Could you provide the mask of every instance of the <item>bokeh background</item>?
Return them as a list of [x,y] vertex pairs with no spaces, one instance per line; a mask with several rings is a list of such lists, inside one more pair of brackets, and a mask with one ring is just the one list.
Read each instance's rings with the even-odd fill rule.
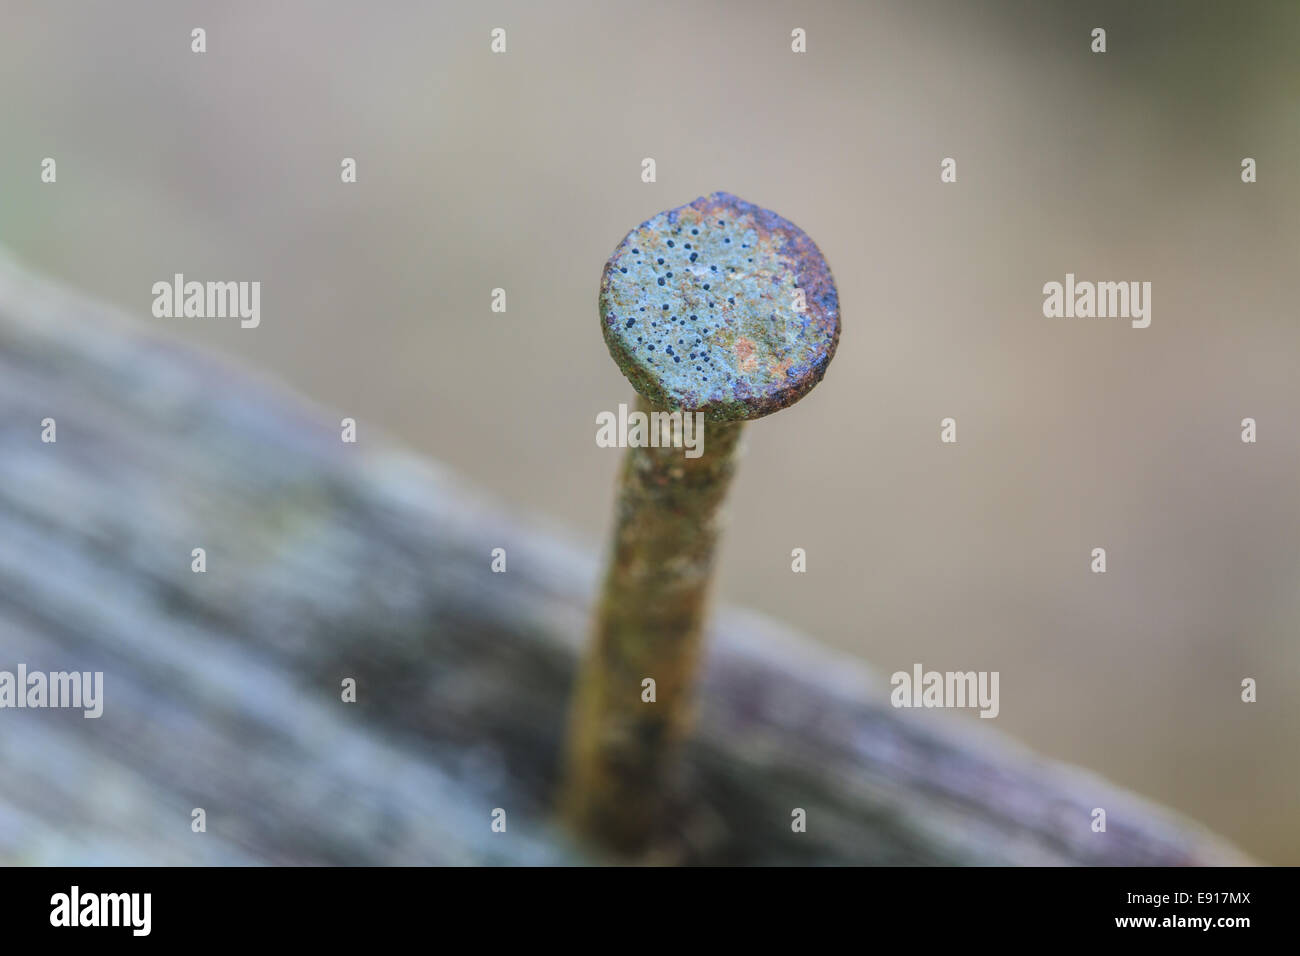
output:
[[[604,543],[619,453],[595,447],[595,414],[632,396],[603,347],[594,305],[602,262],[628,229],[657,212],[722,188],[788,216],[816,239],[837,274],[845,323],[839,352],[824,383],[797,407],[752,427],[721,558],[720,596],[764,611],[887,672],[912,667],[1001,671],[1000,730],[1196,817],[1266,862],[1300,864],[1300,317],[1295,286],[1300,274],[1300,5],[1283,3],[842,2],[234,3],[2,1],[0,17],[0,241],[29,265],[117,305],[157,332],[231,356],[360,421],[363,443],[400,442],[440,459],[513,506]],[[152,318],[150,285],[178,271],[193,279],[262,280],[262,325]],[[1146,331],[1113,319],[1044,319],[1041,286],[1070,272],[1082,279],[1151,281],[1154,319]],[[940,418],[957,419],[959,444],[939,443]],[[340,184],[341,158],[357,158],[360,183]],[[1109,573],[1090,574],[1090,550],[1107,547]],[[58,160],[58,185],[38,183],[44,156]],[[1258,679],[1259,703],[1240,703],[1240,680]],[[808,550],[808,574],[790,573],[791,548]],[[489,53],[491,28],[507,29],[508,53]],[[1238,440],[1245,416],[1259,421],[1258,445]],[[958,183],[939,183],[942,158],[957,159]],[[1244,156],[1258,160],[1259,183],[1240,182]],[[189,52],[193,27],[207,29],[208,53]],[[1090,30],[1107,29],[1108,52],[1090,53]],[[489,311],[492,288],[507,289],[507,313]],[[789,51],[794,27],[807,30],[807,54]],[[640,182],[642,158],[657,160],[657,183]]]

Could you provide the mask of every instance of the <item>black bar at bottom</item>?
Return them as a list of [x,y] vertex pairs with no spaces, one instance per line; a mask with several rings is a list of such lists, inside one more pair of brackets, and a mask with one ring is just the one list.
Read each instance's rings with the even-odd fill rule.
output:
[[883,868],[879,869],[577,869],[547,870],[431,869],[11,868],[0,872],[0,916],[6,941],[146,944],[149,940],[214,944],[287,940],[297,945],[400,942],[414,931],[463,934],[464,942],[499,940],[503,932],[553,932],[579,943],[592,921],[625,921],[630,935],[656,937],[672,922],[704,920],[735,938],[778,928],[818,935],[835,927],[860,938],[885,932],[927,940],[964,937],[973,940],[1097,937],[1184,941],[1196,936],[1229,943],[1263,930],[1271,935],[1286,930],[1297,890],[1294,868],[1140,869]]

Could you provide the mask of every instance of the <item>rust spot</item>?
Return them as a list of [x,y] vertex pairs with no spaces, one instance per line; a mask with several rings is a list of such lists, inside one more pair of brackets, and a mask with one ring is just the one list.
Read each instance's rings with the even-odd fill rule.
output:
[[752,371],[757,365],[757,360],[754,355],[755,348],[753,343],[749,339],[742,337],[738,337],[735,342],[733,348],[740,362],[740,367],[745,371]]

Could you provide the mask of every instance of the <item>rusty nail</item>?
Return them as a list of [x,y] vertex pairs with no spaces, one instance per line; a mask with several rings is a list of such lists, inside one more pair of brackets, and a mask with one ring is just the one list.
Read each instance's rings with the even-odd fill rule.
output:
[[[627,234],[604,267],[599,298],[601,326],[610,354],[639,394],[639,410],[702,414],[706,432],[701,455],[691,459],[678,447],[630,447],[621,471],[612,550],[587,654],[580,672],[571,719],[561,808],[579,835],[623,854],[647,850],[654,837],[678,750],[690,724],[692,694],[721,506],[733,472],[743,423],[793,405],[820,381],[837,347],[840,329],[838,295],[829,268],[817,247],[802,230],[775,214],[720,191],[654,217]],[[643,701],[643,679],[655,680],[655,702]]]

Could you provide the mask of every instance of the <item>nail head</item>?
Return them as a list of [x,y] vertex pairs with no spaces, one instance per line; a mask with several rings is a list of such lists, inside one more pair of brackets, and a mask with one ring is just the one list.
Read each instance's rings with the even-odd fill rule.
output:
[[[817,246],[801,229],[778,215],[722,191],[657,215],[630,232],[615,250],[604,270],[599,299],[603,335],[612,357],[640,395],[659,407],[704,412],[708,421],[749,420],[773,413],[798,401],[821,380],[838,344],[840,325],[838,295],[831,272]],[[701,339],[698,360],[679,364],[661,347],[687,335]],[[654,328],[642,316],[646,304],[663,305],[671,320]],[[682,235],[692,236],[690,251],[675,240]],[[648,256],[634,255],[633,250],[648,250]],[[802,291],[804,310],[796,309]]]

